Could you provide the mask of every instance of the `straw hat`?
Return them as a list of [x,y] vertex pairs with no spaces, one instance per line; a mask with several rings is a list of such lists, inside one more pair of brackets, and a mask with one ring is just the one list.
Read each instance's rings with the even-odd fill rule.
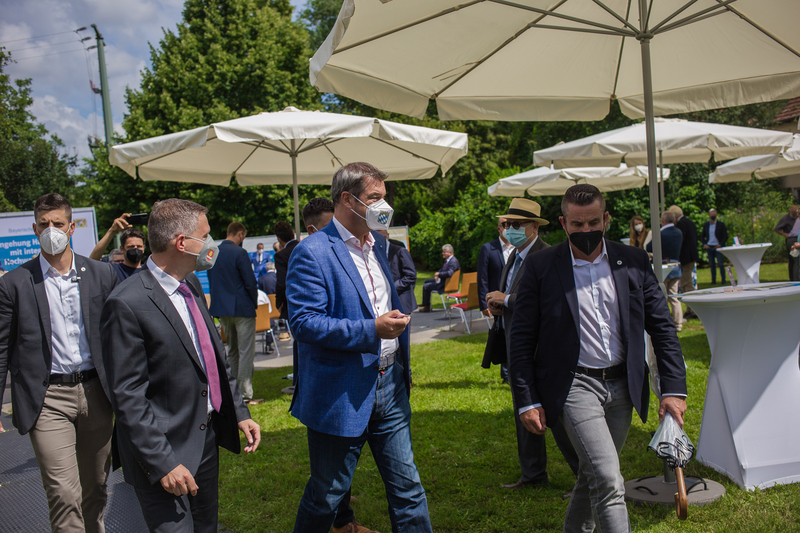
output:
[[532,220],[538,222],[540,226],[549,224],[549,221],[540,217],[541,211],[541,207],[537,202],[522,198],[514,198],[511,202],[506,214],[497,215],[498,218],[504,218],[512,220]]

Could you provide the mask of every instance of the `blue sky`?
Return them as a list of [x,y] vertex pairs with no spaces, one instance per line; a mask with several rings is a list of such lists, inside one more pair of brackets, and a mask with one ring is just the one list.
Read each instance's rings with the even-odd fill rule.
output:
[[[31,111],[51,132],[57,134],[65,143],[69,152],[83,158],[91,156],[87,141],[87,135],[96,135],[102,140],[104,136],[101,98],[91,91],[90,80],[100,87],[96,49],[84,52],[84,46],[94,45],[94,31],[90,28],[77,34],[74,30],[95,23],[107,43],[105,49],[114,129],[122,134],[121,122],[125,111],[124,93],[126,85],[138,89],[141,69],[150,66],[148,42],[157,47],[163,34],[162,29],[174,29],[181,18],[183,0],[35,0],[0,0],[0,45],[6,48],[17,62],[7,66],[6,71],[12,79],[31,78],[34,101]],[[305,0],[290,0],[296,10],[305,4]],[[79,42],[82,37],[93,37],[83,44]]]

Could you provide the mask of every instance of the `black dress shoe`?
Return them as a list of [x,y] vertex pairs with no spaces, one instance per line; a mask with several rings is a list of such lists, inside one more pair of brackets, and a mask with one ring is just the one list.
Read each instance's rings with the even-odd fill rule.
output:
[[547,478],[536,480],[525,480],[521,479],[514,483],[506,484],[500,486],[505,489],[515,490],[520,488],[524,486],[538,486],[547,484],[548,482]]

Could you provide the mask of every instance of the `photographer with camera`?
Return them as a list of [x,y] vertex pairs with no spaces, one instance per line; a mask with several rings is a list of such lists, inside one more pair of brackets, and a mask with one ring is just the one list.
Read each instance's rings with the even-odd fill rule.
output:
[[115,219],[112,225],[91,253],[90,258],[97,260],[101,260],[103,252],[109,245],[116,234],[121,231],[120,240],[120,249],[124,255],[124,262],[111,264],[120,280],[123,281],[139,271],[144,257],[144,235],[142,231],[133,227],[130,223],[147,224],[147,214],[133,215],[125,213],[120,217]]

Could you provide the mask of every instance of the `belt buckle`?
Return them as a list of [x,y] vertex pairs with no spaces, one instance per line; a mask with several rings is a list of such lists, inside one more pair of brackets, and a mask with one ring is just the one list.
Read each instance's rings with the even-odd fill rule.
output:
[[602,370],[602,380],[605,381],[607,380],[606,373],[607,369],[611,367],[604,367]]
[[81,383],[85,381],[85,377],[83,372],[81,371],[75,373],[76,381],[74,382],[79,383]]

